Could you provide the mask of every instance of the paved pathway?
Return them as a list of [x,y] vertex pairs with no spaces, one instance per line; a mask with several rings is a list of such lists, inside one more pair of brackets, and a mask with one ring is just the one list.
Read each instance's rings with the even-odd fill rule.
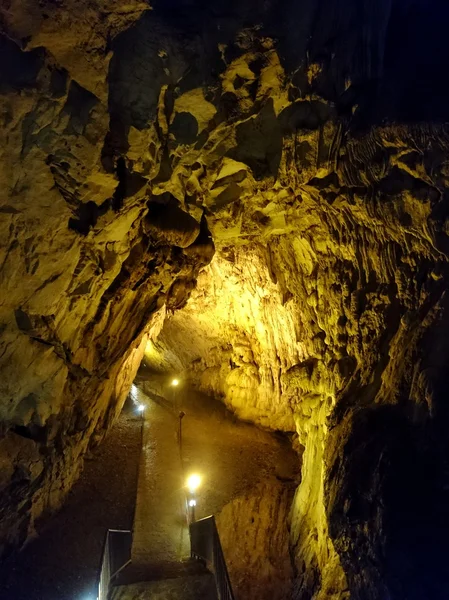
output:
[[179,561],[190,556],[190,547],[185,515],[185,504],[183,487],[184,481],[177,439],[177,428],[178,420],[171,404],[162,398],[156,400],[146,396],[142,390],[133,386],[132,395],[138,403],[145,404],[143,444],[139,473],[132,553],[133,564],[149,564],[159,562]]
[[214,577],[211,573],[205,573],[201,575],[180,577],[156,581],[134,583],[124,586],[120,586],[113,589],[111,596],[111,600],[155,600],[218,600],[217,595]]
[[[185,499],[183,487],[186,477],[192,473],[199,473],[203,480],[197,498],[196,519],[219,513],[228,502],[245,493],[269,476],[288,477],[297,467],[298,458],[285,441],[252,425],[238,421],[220,402],[181,385],[175,392],[170,386],[170,378],[151,375],[141,371],[131,392],[136,401],[146,405],[143,449],[140,467],[136,513],[134,527],[133,562],[142,564],[160,561],[178,561],[189,556],[190,548],[185,516]],[[186,412],[182,422],[182,466],[177,436],[179,410]]]

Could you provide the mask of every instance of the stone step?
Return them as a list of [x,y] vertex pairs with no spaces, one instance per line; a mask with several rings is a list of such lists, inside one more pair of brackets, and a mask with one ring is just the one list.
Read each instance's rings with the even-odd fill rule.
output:
[[214,577],[211,573],[207,572],[202,574],[184,576],[161,580],[133,583],[126,585],[121,585],[113,588],[110,597],[111,600],[218,600]]
[[193,576],[207,575],[209,572],[202,563],[196,560],[191,559],[184,561],[160,561],[142,564],[136,563],[132,563],[120,572],[114,582],[114,586],[119,586],[142,582],[149,582]]

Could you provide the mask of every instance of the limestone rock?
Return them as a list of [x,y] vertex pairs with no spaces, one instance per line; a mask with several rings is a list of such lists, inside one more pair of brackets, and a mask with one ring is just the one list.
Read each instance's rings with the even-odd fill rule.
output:
[[265,482],[254,487],[250,494],[237,498],[223,509],[217,517],[217,525],[234,593],[237,598],[282,599],[292,597],[292,583],[294,575],[289,550],[288,530],[285,526],[291,506],[294,481],[289,488],[278,480],[268,478]]
[[[295,599],[444,598],[449,583],[439,557],[446,556],[449,523],[444,515],[447,413],[448,299],[448,93],[441,78],[449,65],[449,52],[444,45],[447,9],[434,3],[383,0],[378,2],[305,0],[193,3],[189,0],[120,3],[113,1],[3,2],[0,22],[1,216],[0,387],[2,507],[0,529],[2,551],[23,542],[39,516],[58,507],[81,468],[88,445],[98,443],[119,411],[149,338],[147,361],[160,368],[184,369],[200,388],[219,394],[238,415],[267,427],[297,433],[297,443],[305,447],[302,480],[292,509],[290,546],[296,569]],[[421,524],[419,507],[427,501],[436,517]],[[409,538],[415,530],[427,541],[420,547]]]

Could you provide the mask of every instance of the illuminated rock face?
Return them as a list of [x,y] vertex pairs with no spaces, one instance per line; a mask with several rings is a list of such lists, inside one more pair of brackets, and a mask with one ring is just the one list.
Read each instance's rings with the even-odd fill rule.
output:
[[[12,2],[2,8],[1,51],[5,61],[0,77],[2,219],[1,326],[1,535],[4,550],[28,537],[35,517],[58,506],[78,473],[87,447],[99,441],[120,409],[149,337],[155,342],[147,359],[156,366],[186,368],[198,386],[220,394],[239,416],[278,430],[295,431],[304,450],[302,480],[291,515],[291,547],[297,569],[294,598],[442,598],[445,583],[440,566],[447,547],[443,470],[447,416],[445,399],[448,321],[446,292],[448,240],[448,130],[438,122],[447,120],[448,97],[438,80],[449,64],[448,52],[438,46],[447,16],[416,1],[412,13],[407,2],[386,0],[377,3],[309,1],[219,3],[157,2],[150,12],[146,3],[104,1],[93,4]],[[432,518],[422,519],[422,505],[430,506]],[[166,310],[170,316],[159,338]],[[157,348],[168,350],[162,361]]]

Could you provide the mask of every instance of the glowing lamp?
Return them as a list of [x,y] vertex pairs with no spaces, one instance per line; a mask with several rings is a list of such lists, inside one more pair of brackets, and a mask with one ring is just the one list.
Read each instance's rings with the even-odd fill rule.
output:
[[195,499],[191,499],[189,502],[189,507],[195,507],[196,505],[196,501]]
[[139,404],[137,408],[137,409],[139,413],[143,413],[143,412],[145,409],[145,405],[141,404]]
[[187,487],[191,493],[193,493],[197,490],[201,483],[201,477],[197,474],[192,474],[187,480]]
[[175,378],[176,379],[171,380],[173,381],[171,382],[172,386],[176,386],[174,387],[178,386],[179,382],[179,380]]

